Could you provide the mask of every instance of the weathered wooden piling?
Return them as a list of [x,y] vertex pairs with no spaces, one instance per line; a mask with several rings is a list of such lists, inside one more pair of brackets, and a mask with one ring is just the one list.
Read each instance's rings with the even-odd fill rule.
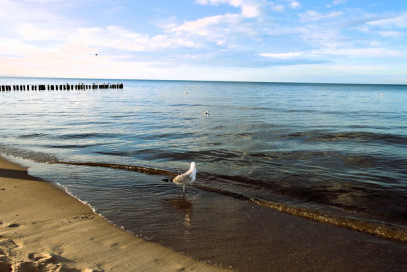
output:
[[14,91],[14,86],[8,85],[2,85],[1,84],[0,89],[1,92],[10,91],[13,89]]
[[47,91],[60,90],[58,91],[67,90],[87,90],[110,89],[123,89],[124,86],[123,83],[112,84],[108,83],[97,83],[87,84],[81,83],[75,84],[71,84],[65,83],[67,84],[62,84],[56,85],[51,84],[28,85],[30,84],[24,85],[0,85],[0,92],[11,91],[42,91],[49,90]]

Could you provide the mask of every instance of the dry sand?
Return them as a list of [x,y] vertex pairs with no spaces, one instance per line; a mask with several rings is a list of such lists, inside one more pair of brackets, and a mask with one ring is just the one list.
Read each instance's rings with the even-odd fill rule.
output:
[[28,175],[25,168],[10,162],[0,157],[0,272],[7,271],[139,271],[221,271],[222,269],[200,262],[164,247],[140,239],[116,227],[97,215],[87,206],[52,184]]

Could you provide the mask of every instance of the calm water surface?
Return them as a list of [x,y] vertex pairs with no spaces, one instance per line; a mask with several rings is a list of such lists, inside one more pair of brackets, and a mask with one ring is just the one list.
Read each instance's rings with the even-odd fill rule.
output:
[[[268,83],[86,80],[10,78],[0,78],[0,85],[27,84],[50,84],[108,82],[123,82],[123,90],[53,91],[22,91],[0,92],[0,154],[31,160],[30,173],[61,185],[72,194],[90,205],[109,220],[141,237],[167,246],[206,261],[249,271],[254,267],[267,269],[271,262],[261,256],[269,254],[270,246],[285,234],[280,230],[285,219],[291,227],[302,222],[287,218],[269,207],[260,206],[247,200],[255,199],[291,208],[299,217],[304,210],[338,220],[349,218],[360,223],[376,223],[403,230],[407,229],[407,95],[407,86],[387,85],[300,84]],[[186,200],[182,198],[182,188],[160,181],[166,177],[109,168],[60,164],[43,164],[50,161],[73,162],[144,166],[179,173],[188,169],[190,161],[195,161],[198,169],[196,187],[188,187]],[[310,229],[298,227],[297,232],[306,235],[315,242],[321,223],[311,223],[316,225]],[[283,241],[298,241],[299,237],[291,236]],[[275,222],[276,213],[281,223]]]

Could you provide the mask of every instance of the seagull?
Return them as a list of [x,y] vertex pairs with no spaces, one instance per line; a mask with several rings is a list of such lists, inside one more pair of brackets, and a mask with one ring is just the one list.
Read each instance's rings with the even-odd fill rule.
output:
[[185,198],[185,188],[187,183],[191,183],[195,181],[196,177],[196,173],[197,171],[196,167],[195,162],[191,162],[190,167],[190,168],[188,171],[173,178],[172,180],[175,184],[182,185],[183,185],[183,195]]
[[209,116],[209,110],[208,110],[204,112],[203,111],[203,115]]

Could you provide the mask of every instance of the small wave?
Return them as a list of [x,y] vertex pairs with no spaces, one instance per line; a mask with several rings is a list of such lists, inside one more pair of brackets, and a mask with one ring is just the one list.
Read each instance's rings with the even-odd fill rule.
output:
[[55,184],[60,187],[69,195],[76,199],[80,202],[86,205],[91,208],[91,209],[94,213],[99,215],[96,209],[96,208],[91,205],[86,201],[83,200],[79,198],[69,191],[67,187],[58,182],[55,183]]
[[287,109],[289,110],[284,110],[285,112],[292,113],[313,113],[318,112],[317,110],[307,109]]
[[98,146],[98,144],[61,144],[59,145],[47,145],[47,147],[52,148],[72,149],[88,148],[89,147]]
[[49,137],[49,135],[48,134],[40,133],[33,133],[31,134],[25,134],[18,136],[18,138],[23,139],[31,139],[38,138]]
[[94,138],[116,138],[122,136],[122,134],[116,133],[73,133],[71,134],[66,134],[58,136],[60,139],[71,140],[81,139]]
[[31,151],[23,149],[15,148],[7,146],[0,145],[0,154],[6,155],[7,156],[11,156],[17,158],[26,159],[31,160],[36,162],[45,163],[50,161],[54,161],[57,159],[54,155],[42,152]]
[[353,140],[370,143],[383,142],[387,144],[402,145],[407,145],[407,137],[400,135],[391,134],[387,134],[368,132],[357,131],[353,132],[333,132],[317,130],[312,131],[308,131],[291,133],[285,137],[290,138],[303,138],[307,141],[324,142],[332,142]]
[[74,134],[66,134],[59,136],[62,139],[69,139],[67,140],[74,139],[84,139],[88,138],[99,137],[99,133],[76,133]]
[[180,139],[191,138],[195,134],[191,133],[181,132],[179,133],[164,133],[146,134],[138,138],[145,140],[156,140],[163,139],[167,140]]
[[[346,217],[336,216],[321,212],[286,204],[270,201],[248,196],[244,194],[230,191],[219,188],[215,188],[193,183],[193,187],[203,190],[228,196],[244,201],[248,201],[261,206],[281,212],[301,217],[315,221],[366,233],[389,239],[403,242],[407,242],[407,229],[388,224],[381,223]],[[53,161],[48,163],[96,167],[101,167],[117,169],[129,171],[133,171],[145,174],[154,175],[165,175],[173,178],[177,173],[171,171],[147,167],[142,166],[89,162],[75,162]]]

